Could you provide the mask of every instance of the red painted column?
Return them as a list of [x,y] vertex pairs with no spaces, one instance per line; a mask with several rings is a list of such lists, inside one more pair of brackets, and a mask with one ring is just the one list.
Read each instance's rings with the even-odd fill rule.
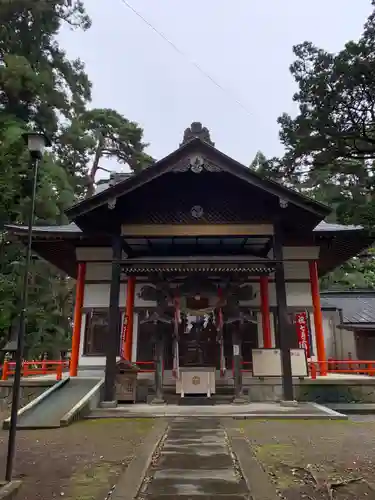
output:
[[73,328],[71,349],[70,372],[70,376],[77,376],[80,344],[81,336],[82,314],[82,310],[84,295],[85,280],[86,268],[86,263],[80,262],[78,266],[75,299],[74,313]]
[[126,307],[124,322],[125,321],[124,327],[125,329],[124,350],[123,348],[124,355],[124,359],[131,361],[132,350],[133,328],[134,309],[135,289],[135,276],[128,276],[127,286]]
[[271,328],[270,319],[269,291],[269,281],[268,276],[260,276],[260,286],[261,308],[262,325],[263,335],[263,348],[271,348],[272,346]]
[[317,263],[316,260],[309,262],[309,267],[311,290],[313,306],[314,321],[317,353],[317,359],[319,363],[320,373],[322,375],[327,375],[327,366],[326,357],[322,314],[320,296],[318,273]]

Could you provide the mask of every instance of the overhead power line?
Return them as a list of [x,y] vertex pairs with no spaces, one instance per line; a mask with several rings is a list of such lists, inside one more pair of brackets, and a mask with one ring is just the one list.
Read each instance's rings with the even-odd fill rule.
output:
[[139,18],[153,31],[167,43],[181,56],[187,60],[191,64],[207,79],[219,89],[228,96],[250,116],[252,116],[248,108],[234,95],[232,91],[224,87],[196,62],[184,52],[172,41],[163,33],[160,31],[128,2],[127,0],[121,0],[124,5],[130,10]]

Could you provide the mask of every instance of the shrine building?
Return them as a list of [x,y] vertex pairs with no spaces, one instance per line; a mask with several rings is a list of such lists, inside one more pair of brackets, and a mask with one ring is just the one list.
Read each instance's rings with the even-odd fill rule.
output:
[[[184,141],[177,150],[135,175],[121,174],[112,176],[110,183],[90,198],[82,200],[66,212],[71,224],[60,226],[38,226],[33,229],[33,252],[76,280],[76,293],[71,352],[70,375],[74,377],[88,370],[100,370],[105,373],[103,401],[114,401],[116,363],[121,359],[135,363],[139,369],[137,376],[139,386],[153,388],[155,399],[162,402],[165,387],[172,388],[182,397],[190,393],[204,392],[209,396],[223,385],[232,390],[234,399],[241,400],[247,384],[255,376],[273,376],[273,367],[267,352],[273,352],[281,368],[283,399],[293,400],[293,351],[302,351],[305,360],[315,360],[323,377],[327,372],[325,345],[329,336],[329,326],[323,319],[319,290],[319,278],[370,246],[374,239],[364,228],[327,223],[325,219],[331,212],[330,208],[257,173],[216,149],[206,129],[196,123],[185,132]],[[7,226],[10,232],[25,242],[27,227]],[[262,352],[265,365],[263,372],[259,360]],[[255,354],[258,368],[255,374]]]

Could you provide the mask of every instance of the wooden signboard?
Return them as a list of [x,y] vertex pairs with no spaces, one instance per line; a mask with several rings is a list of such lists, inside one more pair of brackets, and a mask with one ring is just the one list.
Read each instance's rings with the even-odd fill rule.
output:
[[[282,377],[282,370],[281,353],[280,349],[253,349],[252,354],[253,360],[252,364],[253,368],[253,377]],[[292,376],[301,378],[308,376],[308,369],[305,349],[291,349],[290,354],[291,354]]]

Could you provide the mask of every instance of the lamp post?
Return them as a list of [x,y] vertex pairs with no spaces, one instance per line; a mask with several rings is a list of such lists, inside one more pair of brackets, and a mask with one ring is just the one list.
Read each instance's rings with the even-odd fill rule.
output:
[[27,317],[28,293],[28,277],[31,257],[32,237],[32,231],[34,219],[35,200],[39,163],[43,156],[44,150],[46,146],[50,146],[50,142],[46,136],[41,133],[30,132],[22,134],[30,154],[33,176],[31,199],[28,226],[26,256],[22,288],[21,307],[19,318],[19,324],[16,349],[15,358],[16,363],[12,393],[12,401],[9,431],[5,480],[9,482],[12,478],[13,466],[15,452],[17,421],[21,380],[26,321]]

